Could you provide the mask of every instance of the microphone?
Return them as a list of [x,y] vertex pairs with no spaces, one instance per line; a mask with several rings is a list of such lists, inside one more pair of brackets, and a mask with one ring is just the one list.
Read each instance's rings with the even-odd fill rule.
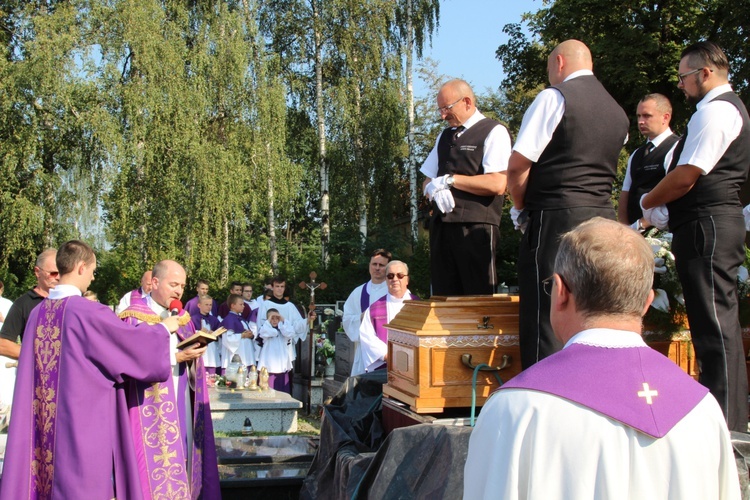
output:
[[171,317],[172,316],[177,316],[182,311],[183,307],[183,305],[180,300],[176,299],[175,299],[170,302],[169,307]]

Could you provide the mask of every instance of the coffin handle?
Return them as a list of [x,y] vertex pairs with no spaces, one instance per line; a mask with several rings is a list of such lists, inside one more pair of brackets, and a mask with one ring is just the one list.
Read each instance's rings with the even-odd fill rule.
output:
[[[512,356],[508,354],[504,354],[502,357],[502,362],[501,366],[497,367],[491,367],[486,365],[479,368],[480,371],[495,372],[500,371],[510,366],[512,362]],[[461,361],[463,365],[472,370],[476,369],[478,366],[472,363],[472,355],[467,353],[461,355]]]

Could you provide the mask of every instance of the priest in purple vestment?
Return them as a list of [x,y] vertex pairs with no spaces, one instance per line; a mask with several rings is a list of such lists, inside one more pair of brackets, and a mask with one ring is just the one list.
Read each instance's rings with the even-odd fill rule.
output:
[[376,301],[365,311],[360,327],[360,340],[363,365],[368,372],[385,368],[387,360],[387,353],[388,337],[385,325],[391,321],[402,309],[405,300],[419,300],[419,297],[408,291],[409,277],[408,267],[403,261],[393,260],[386,265],[385,276],[388,290],[387,294]]
[[141,277],[140,287],[125,294],[121,299],[118,305],[114,311],[118,314],[130,306],[131,303],[142,299],[151,291],[152,270],[146,270]]
[[122,322],[104,305],[86,299],[81,296],[91,283],[96,267],[96,258],[92,249],[83,242],[73,240],[63,244],[57,252],[56,262],[60,275],[59,283],[31,313],[26,326],[19,367],[0,492],[2,500],[67,498],[106,499],[142,499],[135,449],[122,389],[127,379],[137,380],[145,384],[168,380],[171,372],[168,358],[170,333],[178,329],[178,318],[166,318],[161,324],[133,326]]
[[627,226],[598,217],[583,223],[562,237],[556,258],[553,275],[543,281],[544,291],[551,296],[550,320],[554,332],[565,348],[544,359],[507,382],[488,399],[471,434],[464,472],[464,498],[545,499],[740,499],[740,486],[729,432],[720,407],[711,394],[666,357],[648,347],[641,337],[641,320],[653,299],[653,252],[642,236]]
[[146,498],[175,498],[212,500],[221,498],[216,453],[206,380],[206,372],[201,358],[207,349],[196,344],[182,350],[176,350],[176,343],[196,333],[190,317],[185,310],[170,312],[173,301],[179,301],[184,290],[186,278],[184,269],[176,262],[167,259],[154,266],[151,293],[142,301],[133,304],[119,315],[127,322],[153,324],[175,312],[180,324],[167,355],[172,368],[172,378],[166,382],[150,384],[133,381],[126,386],[132,432],[136,437],[136,451],[141,479],[142,495]]

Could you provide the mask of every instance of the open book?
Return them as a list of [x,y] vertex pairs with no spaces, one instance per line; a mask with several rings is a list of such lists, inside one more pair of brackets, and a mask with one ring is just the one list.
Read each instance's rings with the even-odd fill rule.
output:
[[176,347],[181,350],[186,348],[196,343],[200,343],[203,346],[215,341],[224,333],[227,331],[225,328],[221,327],[212,332],[199,331],[188,338],[178,343]]

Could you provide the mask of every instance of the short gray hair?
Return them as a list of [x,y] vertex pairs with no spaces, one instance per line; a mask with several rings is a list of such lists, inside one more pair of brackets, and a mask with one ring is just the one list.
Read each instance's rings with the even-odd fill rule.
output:
[[586,318],[601,316],[642,316],[653,283],[654,255],[649,245],[642,236],[627,226],[610,220],[597,217],[581,224],[571,231],[563,235],[556,258],[554,269],[574,296],[577,309]]
[[391,260],[386,266],[386,273],[388,273],[391,267],[398,264],[402,265],[406,271],[407,276],[409,273],[409,269],[407,264],[399,260]]

